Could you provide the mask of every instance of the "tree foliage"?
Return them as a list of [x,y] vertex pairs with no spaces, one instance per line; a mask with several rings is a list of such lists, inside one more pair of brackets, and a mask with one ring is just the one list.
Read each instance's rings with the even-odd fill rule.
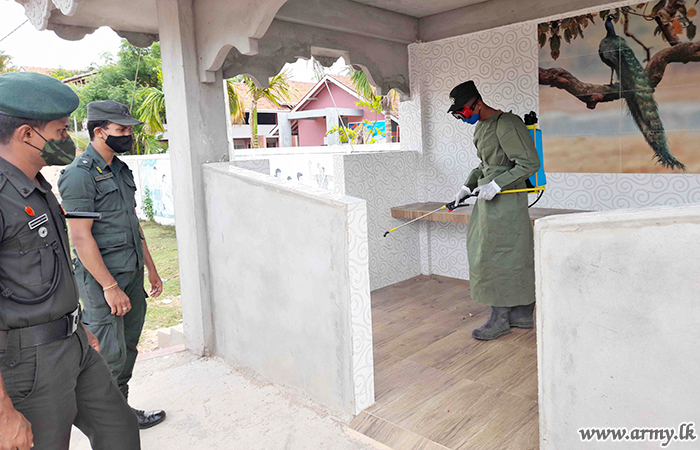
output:
[[[615,23],[622,22],[625,28],[625,34],[631,37],[647,51],[646,61],[650,59],[649,48],[636,39],[628,30],[628,24],[631,16],[639,16],[648,21],[654,21],[657,25],[653,35],[661,35],[664,40],[673,46],[680,43],[680,38],[684,33],[688,41],[693,41],[696,36],[697,27],[691,19],[697,15],[696,7],[689,7],[683,0],[660,0],[656,2],[642,3],[635,6],[628,6],[605,10],[599,12],[599,18],[604,21],[611,14]],[[549,43],[550,56],[555,60],[560,56],[562,43],[570,43],[578,38],[584,38],[584,30],[591,24],[595,24],[595,14],[588,14],[538,24],[538,40],[541,49]]]
[[260,99],[265,98],[271,101],[276,105],[281,101],[287,102],[291,101],[292,88],[289,82],[289,76],[287,72],[282,72],[269,79],[269,87],[265,88],[259,87],[253,79],[245,75],[242,78],[245,85],[251,98],[250,117],[249,121],[251,128],[251,136],[252,148],[258,148],[258,133],[257,106]]
[[0,74],[11,72],[14,72],[18,70],[12,63],[12,57],[0,50]]
[[60,68],[54,70],[49,73],[49,75],[59,80],[63,80],[86,72],[81,70],[69,70]]
[[[162,91],[162,82],[160,52],[160,43],[156,42],[148,48],[138,48],[123,40],[116,56],[104,54],[105,64],[97,69],[98,73],[87,80],[86,84],[73,86],[81,100],[80,105],[74,114],[79,122],[87,117],[87,104],[93,101],[104,100],[114,100],[131,107],[132,112],[138,111],[145,99],[144,91],[152,87]],[[136,76],[138,66],[138,78]]]

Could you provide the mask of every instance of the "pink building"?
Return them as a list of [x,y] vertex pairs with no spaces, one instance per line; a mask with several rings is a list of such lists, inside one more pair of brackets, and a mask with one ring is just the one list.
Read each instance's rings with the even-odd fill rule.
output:
[[[278,113],[278,126],[272,130],[271,135],[278,135],[280,147],[289,147],[296,144],[300,146],[315,146],[330,145],[339,143],[338,133],[327,135],[327,131],[337,126],[351,127],[366,120],[377,123],[377,128],[383,131],[385,116],[381,113],[374,113],[367,108],[357,105],[362,99],[351,86],[350,79],[345,77],[326,75],[305,95],[289,113],[282,112]],[[394,143],[398,141],[398,118],[395,111],[392,111],[392,134]],[[378,137],[376,141],[382,141],[383,137]]]

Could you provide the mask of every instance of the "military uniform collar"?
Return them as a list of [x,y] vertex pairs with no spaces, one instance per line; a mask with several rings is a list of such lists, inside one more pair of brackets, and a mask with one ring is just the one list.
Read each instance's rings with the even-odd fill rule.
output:
[[102,169],[108,167],[109,167],[112,172],[118,173],[125,164],[115,155],[113,158],[111,165],[108,165],[100,153],[90,144],[87,145],[85,152],[78,157],[79,158],[83,157],[83,155],[90,157],[94,161],[96,165]]
[[41,173],[37,173],[36,178],[40,185],[38,185],[32,180],[27,177],[25,173],[15,166],[4,159],[0,157],[0,171],[4,176],[24,198],[28,197],[36,189],[45,194],[52,189]]

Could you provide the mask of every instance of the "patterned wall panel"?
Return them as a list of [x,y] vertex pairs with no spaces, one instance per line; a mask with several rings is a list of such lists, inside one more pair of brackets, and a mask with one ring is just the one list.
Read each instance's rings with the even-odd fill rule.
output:
[[405,223],[404,220],[391,218],[390,207],[413,203],[418,201],[419,170],[420,164],[418,152],[387,152],[381,153],[352,154],[342,156],[344,169],[344,194],[366,200],[367,207],[370,281],[371,290],[375,290],[421,274],[421,267],[418,226],[409,226],[383,237],[385,231]]
[[367,236],[367,209],[365,201],[359,200],[348,204],[348,245],[350,292],[351,307],[353,358],[353,377],[355,392],[355,414],[374,404],[374,373],[371,306],[368,263],[369,255]]
[[547,175],[548,185],[544,195],[537,206],[545,207],[602,211],[607,210],[683,204],[700,202],[700,174],[681,175],[677,174],[596,174],[574,173],[552,173]]

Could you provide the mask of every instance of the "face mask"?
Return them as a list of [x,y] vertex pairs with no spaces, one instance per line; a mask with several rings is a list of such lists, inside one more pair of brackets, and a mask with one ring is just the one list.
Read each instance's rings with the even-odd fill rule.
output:
[[470,107],[464,107],[462,110],[454,111],[452,113],[454,117],[461,120],[466,123],[470,124],[474,124],[478,122],[479,118],[479,114],[474,113]]
[[109,135],[105,142],[111,149],[117,153],[124,153],[132,150],[133,146],[133,135],[119,136],[115,136]]
[[34,130],[46,142],[42,150],[32,144],[25,142],[29,145],[40,151],[40,155],[49,166],[60,165],[68,165],[75,159],[76,147],[74,142],[70,136],[59,140],[46,140],[38,131]]
[[462,119],[463,121],[464,122],[470,124],[475,124],[478,122],[479,118],[479,114],[474,113],[466,119]]

